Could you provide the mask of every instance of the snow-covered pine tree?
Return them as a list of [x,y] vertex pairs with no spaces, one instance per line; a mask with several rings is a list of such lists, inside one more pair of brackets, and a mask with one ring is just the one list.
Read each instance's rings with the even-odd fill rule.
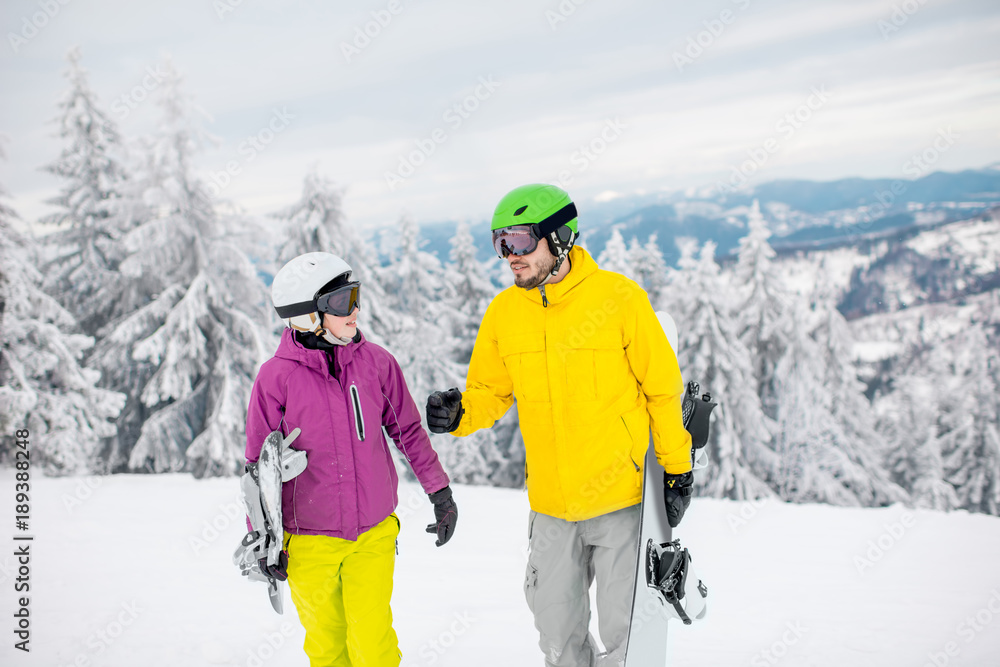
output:
[[128,394],[128,403],[119,424],[118,446],[109,453],[108,468],[149,472],[189,470],[197,476],[231,474],[242,470],[245,410],[256,369],[268,355],[261,334],[272,320],[267,293],[248,257],[228,239],[226,220],[217,216],[203,183],[193,176],[192,157],[207,137],[195,120],[193,103],[180,90],[181,78],[169,61],[159,90],[164,116],[156,135],[147,143],[145,164],[136,181],[141,197],[155,214],[140,220],[124,239],[127,256],[121,263],[122,278],[145,303],[105,328],[92,362],[104,370],[111,384]]
[[31,242],[14,228],[15,212],[1,201],[7,195],[0,186],[0,424],[4,425],[0,438],[0,457],[12,461],[15,429],[27,429],[30,433],[32,464],[50,474],[69,474],[89,471],[94,463],[93,456],[101,439],[114,436],[116,419],[124,402],[124,395],[96,387],[100,374],[81,365],[82,356],[93,344],[93,338],[76,332],[79,328],[74,317],[41,289],[42,278],[33,261],[35,254]]
[[619,273],[630,277],[629,254],[626,244],[619,228],[615,226],[604,248],[597,259],[598,266],[602,269]]
[[760,211],[758,203],[755,199],[748,215],[749,233],[740,241],[735,271],[736,285],[740,286],[742,302],[737,308],[739,339],[747,349],[753,362],[753,379],[763,410],[768,417],[776,417],[778,407],[775,380],[775,369],[788,347],[793,330],[799,325],[795,321],[791,295],[783,286],[773,264],[774,252],[767,240],[771,234]]
[[[809,335],[804,304],[794,304],[789,312],[802,326],[789,332],[786,349],[776,365],[773,386],[775,390],[777,430],[773,447],[780,457],[779,474],[773,485],[783,499],[794,502],[814,502],[851,506],[872,506],[906,499],[906,493],[890,481],[883,467],[871,418],[871,409],[854,375],[848,337],[841,330],[837,315],[828,314],[818,330],[820,343]],[[849,409],[855,410],[857,414],[844,414]],[[831,335],[830,324],[837,328]]]
[[115,122],[101,109],[96,96],[89,86],[86,72],[80,65],[81,54],[78,46],[68,53],[69,68],[66,75],[71,87],[59,105],[59,135],[66,142],[59,159],[43,168],[65,181],[60,194],[48,202],[58,207],[59,211],[43,218],[40,222],[57,228],[45,238],[46,254],[52,257],[45,263],[45,289],[56,297],[76,318],[82,331],[92,334],[115,315],[121,301],[117,265],[121,258],[120,238],[130,223],[131,215],[122,192],[126,182],[125,151]]
[[877,426],[880,438],[886,441],[888,467],[894,481],[908,491],[915,506],[922,508],[947,511],[958,507],[959,501],[954,488],[946,481],[938,426],[939,402],[935,380],[928,375],[905,373],[893,378],[894,390],[888,396],[877,398],[876,407],[879,416]]
[[304,178],[300,201],[272,215],[282,222],[287,237],[278,252],[278,268],[295,257],[308,252],[328,252],[343,258],[352,268],[352,277],[362,283],[361,327],[367,339],[383,344],[398,326],[392,313],[387,310],[387,300],[377,254],[373,246],[365,241],[345,219],[342,208],[342,193],[314,168]]
[[[453,306],[455,302],[455,286],[446,277],[445,271],[437,257],[420,249],[421,242],[418,227],[412,219],[403,216],[399,224],[399,245],[386,272],[390,279],[388,288],[394,311],[401,313],[400,329],[393,333],[389,348],[402,367],[410,392],[421,407],[431,392],[456,387],[463,390],[466,367],[457,361],[458,342],[452,334],[452,324],[460,318]],[[450,476],[456,481],[470,483],[487,483],[491,475],[502,465],[492,431],[485,430],[464,438],[455,438],[446,434],[431,434],[432,442]]]
[[479,326],[489,304],[496,294],[498,290],[488,278],[488,270],[477,258],[477,246],[466,222],[460,222],[450,242],[451,247],[450,254],[451,264],[446,267],[447,271],[446,279],[454,288],[452,309],[457,315],[453,334],[456,339],[456,361],[466,365],[471,356]]
[[715,243],[707,242],[701,251],[700,261],[693,257],[693,244],[682,244],[679,270],[672,272],[665,307],[677,323],[679,332],[678,359],[686,380],[697,380],[718,399],[720,406],[714,413],[711,438],[708,447],[711,462],[704,478],[696,475],[696,483],[707,495],[737,499],[759,498],[773,495],[768,483],[775,479],[779,464],[776,454],[769,447],[774,427],[773,421],[762,413],[753,378],[750,354],[737,336],[734,318],[735,296],[731,287],[726,284],[714,259]]
[[948,350],[953,356],[952,364],[953,376],[948,384],[950,404],[940,415],[942,453],[947,479],[955,489],[960,507],[973,511],[1000,516],[1000,397],[1000,360],[995,345],[991,347],[986,332],[981,323],[973,322],[971,326],[955,336],[953,341],[948,341]]
[[811,333],[811,340],[815,340],[820,366],[823,404],[815,406],[828,414],[830,419],[829,446],[836,450],[825,456],[817,456],[814,461],[828,457],[835,465],[825,467],[830,484],[841,487],[857,499],[862,506],[876,506],[909,500],[905,490],[891,480],[884,463],[887,452],[875,428],[875,414],[870,401],[864,393],[865,387],[858,378],[854,352],[855,341],[847,322],[836,306],[833,294],[828,292],[816,302],[816,313],[819,317],[819,324]]
[[659,309],[663,293],[667,283],[667,266],[662,253],[657,242],[657,236],[654,232],[649,238],[645,245],[640,244],[637,238],[633,237],[629,250],[629,269],[627,275],[633,276],[638,283],[645,289],[654,308]]

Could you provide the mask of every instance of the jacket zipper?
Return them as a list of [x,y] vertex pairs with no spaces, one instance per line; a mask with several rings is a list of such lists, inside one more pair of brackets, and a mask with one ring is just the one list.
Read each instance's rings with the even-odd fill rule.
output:
[[363,417],[358,389],[354,383],[350,387],[350,392],[352,399],[355,412],[355,422],[357,435],[360,441],[365,441],[365,435]]

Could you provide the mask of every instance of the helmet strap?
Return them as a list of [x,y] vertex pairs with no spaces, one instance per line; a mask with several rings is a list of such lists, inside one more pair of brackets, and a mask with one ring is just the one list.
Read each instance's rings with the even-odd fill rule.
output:
[[567,227],[568,235],[568,239],[565,240],[560,237],[558,229],[546,236],[550,251],[557,259],[555,264],[547,280],[557,275],[563,263],[567,258],[570,251],[574,245],[578,235]]
[[313,332],[315,335],[330,344],[341,346],[351,343],[354,339],[352,338],[341,338],[336,336],[321,326]]

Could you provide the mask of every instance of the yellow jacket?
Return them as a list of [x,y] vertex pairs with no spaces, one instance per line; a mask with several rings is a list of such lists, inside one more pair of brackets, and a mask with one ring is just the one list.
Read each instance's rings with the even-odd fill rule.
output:
[[679,474],[691,470],[691,439],[681,419],[682,380],[677,361],[645,292],[635,282],[617,273],[601,270],[585,250],[575,246],[570,253],[571,270],[562,281],[545,286],[548,306],[544,308],[539,290],[509,287],[491,302],[478,332],[462,401],[466,412],[454,435],[463,436],[493,425],[517,399],[521,431],[525,442],[527,486],[533,511],[572,521],[584,520],[640,503],[643,464],[651,428],[657,459],[669,473]]

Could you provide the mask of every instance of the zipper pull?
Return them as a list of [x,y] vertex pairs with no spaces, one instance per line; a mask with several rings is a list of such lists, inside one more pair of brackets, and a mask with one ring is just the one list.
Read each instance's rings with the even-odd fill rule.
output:
[[355,418],[356,432],[359,440],[363,442],[365,439],[365,431],[363,417],[359,392],[355,384],[351,383],[349,390],[355,412]]
[[543,307],[547,307],[549,304],[547,298],[544,284],[538,286],[538,288],[541,294]]

